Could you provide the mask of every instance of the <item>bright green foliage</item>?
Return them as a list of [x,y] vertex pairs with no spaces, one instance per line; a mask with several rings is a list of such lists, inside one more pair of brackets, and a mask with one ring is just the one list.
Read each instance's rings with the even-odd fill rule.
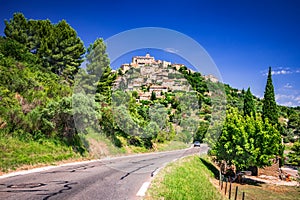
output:
[[[67,85],[59,84],[59,78],[54,74],[49,71],[41,71],[44,69],[36,63],[36,56],[29,53],[24,53],[21,57],[14,54],[24,49],[24,46],[9,39],[1,39],[1,43],[0,48],[1,54],[6,54],[4,58],[0,62],[0,89],[1,87],[0,95],[2,99],[0,102],[0,111],[1,109],[0,117],[6,122],[5,131],[12,132],[19,129],[32,133],[40,128],[37,121],[34,117],[38,118],[40,109],[50,102],[50,99],[57,100],[62,96],[70,94],[70,89]],[[11,52],[2,52],[2,48],[7,46],[11,47]],[[17,44],[19,45],[12,45]]]
[[268,118],[270,123],[274,125],[277,124],[278,124],[278,112],[276,103],[275,98],[274,87],[272,81],[271,67],[269,67],[267,82],[265,89],[264,95],[263,106],[263,111],[262,115],[263,119],[264,119]]
[[83,62],[82,56],[85,52],[85,49],[83,43],[77,35],[76,31],[64,20],[62,20],[57,24],[51,27],[53,32],[50,36],[46,38],[42,38],[41,46],[38,50],[38,54],[43,61],[47,63],[53,72],[63,77],[69,81],[74,79],[74,76],[77,72],[81,63]]
[[90,74],[97,75],[97,78],[100,78],[105,71],[106,69],[110,67],[110,62],[108,56],[106,52],[106,47],[102,38],[95,40],[93,44],[90,45],[87,51],[86,59],[88,63],[87,66],[87,73]]
[[242,169],[246,168],[250,166],[256,166],[260,167],[270,165],[270,159],[274,158],[278,155],[281,155],[283,148],[281,144],[281,138],[279,132],[266,120],[264,123],[259,115],[255,118],[252,116],[248,116],[244,117],[238,113],[238,109],[232,108],[228,110],[226,120],[224,125],[222,131],[221,135],[217,143],[215,148],[217,152],[217,158],[220,160],[226,160],[230,164],[234,164],[238,169]]
[[7,37],[12,39],[22,44],[26,44],[28,42],[28,38],[29,32],[27,19],[25,18],[23,14],[19,13],[15,13],[13,16],[13,20],[12,18],[9,22],[7,21],[5,21],[5,25],[6,25],[4,32],[6,36]]
[[235,88],[233,88],[229,85],[228,84],[224,84],[224,87],[226,95],[226,99],[227,105],[233,107],[237,107],[241,113],[243,111],[244,101],[244,95],[243,91],[241,92],[239,92],[239,90]]
[[300,132],[300,112],[294,112],[289,116],[288,127],[289,128],[290,128],[294,130],[294,133],[299,134]]
[[182,67],[180,71],[184,74],[184,76],[188,81],[191,85],[193,89],[194,90],[202,94],[205,92],[208,92],[208,89],[205,81],[204,80],[203,76],[198,72],[193,73],[189,73],[187,70],[183,70]]
[[[0,170],[6,170],[26,164],[49,163],[56,161],[70,158],[76,156],[72,149],[82,153],[84,152],[82,145],[74,129],[70,104],[69,97],[65,97],[71,94],[71,88],[67,85],[61,83],[59,77],[50,71],[46,70],[36,63],[37,57],[29,52],[23,53],[18,53],[24,49],[24,46],[10,39],[1,39],[0,50],[0,54],[5,54],[0,61],[0,144],[6,150],[2,152],[0,162]],[[1,51],[7,47],[11,47],[10,51]]]
[[44,67],[51,69],[51,71],[63,77],[67,82],[71,84],[74,77],[78,70],[80,65],[83,61],[82,56],[85,52],[85,49],[83,43],[77,35],[76,31],[64,20],[61,21],[57,24],[53,24],[48,20],[27,20],[22,13],[16,13],[10,21],[5,22],[6,25],[5,32],[6,37],[16,41],[26,46],[28,51],[37,55]]
[[[37,58],[37,57],[31,54],[23,44],[19,43],[13,39],[0,37],[0,58],[2,62],[6,61],[3,59],[6,58],[12,58],[18,61],[33,63],[36,63],[38,59]],[[5,65],[4,63],[2,64]]]
[[108,56],[106,52],[106,47],[103,41],[103,39],[97,39],[93,44],[89,46],[86,57],[87,63],[87,73],[92,76],[96,78],[97,83],[97,87],[96,92],[103,96],[105,99],[105,101],[109,103],[111,100],[111,89],[113,81],[116,79],[116,74],[112,74],[111,72],[110,63]]
[[[72,106],[78,107],[77,112],[75,115],[77,126],[79,125],[80,132],[87,132],[86,128],[91,128],[98,132],[105,134],[108,137],[118,146],[120,146],[120,141],[116,138],[117,134],[121,132],[116,125],[113,112],[114,112],[111,106],[111,89],[113,82],[117,75],[111,72],[110,63],[108,56],[106,52],[106,47],[102,39],[98,39],[88,47],[86,58],[86,69],[80,69],[76,77],[75,90],[77,94],[78,98],[76,98],[76,104]],[[115,101],[117,107],[123,103],[118,104],[118,101],[122,101],[123,96],[116,93]],[[127,115],[123,109],[117,108],[121,110],[118,114],[123,115]],[[128,103],[130,98],[128,95],[128,99],[124,102]],[[86,98],[79,98],[79,96],[86,96]],[[73,100],[77,96],[73,96]]]
[[209,91],[208,90],[207,84],[204,80],[203,76],[198,72],[191,73],[190,70],[186,69],[188,68],[184,66],[180,68],[179,71],[180,72],[183,74],[185,79],[187,79],[188,82],[191,86],[194,91],[197,91],[198,101],[199,107],[203,106],[202,105],[202,101],[205,101],[204,93]]
[[256,114],[255,110],[255,106],[252,93],[251,94],[250,88],[248,88],[244,97],[244,106],[243,108],[244,112],[244,116],[251,116],[251,115],[255,116]]
[[180,141],[187,143],[190,143],[192,140],[192,134],[189,132],[185,130],[182,131],[178,133],[177,134],[175,138],[175,140]]
[[58,161],[70,159],[79,157],[79,154],[77,154],[69,147],[59,141],[55,140],[43,139],[33,140],[29,136],[29,139],[25,140],[18,137],[12,137],[9,136],[5,137],[0,137],[0,147],[6,151],[0,150],[0,170],[4,172],[13,169],[15,169],[24,165],[31,165],[44,163],[45,164],[52,163]]
[[72,106],[74,118],[76,126],[76,130],[80,133],[88,133],[87,129],[88,130],[91,131],[91,129],[97,130],[98,128],[98,121],[101,117],[100,111],[99,110],[99,106],[95,101],[95,96],[90,94],[79,93],[75,93],[72,97]]
[[209,123],[205,121],[201,121],[199,124],[199,126],[194,136],[194,141],[198,141],[202,142],[205,136],[209,126]]
[[[56,141],[60,143],[64,146],[72,146],[74,150],[83,153],[85,150],[82,143],[79,139],[74,125],[71,94],[73,89],[64,80],[70,81],[73,77],[67,77],[59,76],[51,71],[54,64],[45,68],[45,64],[41,58],[41,46],[46,38],[52,34],[54,27],[48,20],[29,20],[28,22],[22,14],[15,14],[13,19],[9,22],[6,22],[6,28],[5,30],[6,38],[0,38],[0,123],[0,139],[4,139],[12,136],[18,139],[29,141],[48,140]],[[76,60],[74,66],[79,66],[81,61],[75,56],[71,56]],[[72,62],[65,53],[62,60],[67,59]],[[69,67],[65,64],[64,72]],[[63,28],[58,31],[63,34]],[[70,56],[73,50],[69,49]],[[75,70],[69,74],[77,73]],[[70,40],[70,44],[75,42]],[[69,27],[67,24],[64,28]]]
[[300,136],[300,107],[292,107],[278,106],[279,110],[280,118],[279,123],[280,121],[280,126],[279,126],[281,134],[284,136],[284,142],[288,143],[289,142],[295,142],[296,138]]
[[298,141],[294,143],[291,149],[293,151],[289,153],[288,156],[289,160],[288,158],[288,163],[291,163],[289,164],[300,166],[300,142]]

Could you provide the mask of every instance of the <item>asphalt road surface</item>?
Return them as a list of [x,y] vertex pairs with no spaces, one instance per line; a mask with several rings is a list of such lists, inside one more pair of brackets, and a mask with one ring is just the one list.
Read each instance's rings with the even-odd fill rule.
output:
[[0,199],[7,200],[35,199],[50,200],[54,199],[65,200],[82,200],[89,199],[93,200],[100,199],[114,200],[129,199],[141,199],[146,188],[151,179],[157,172],[161,168],[167,163],[187,155],[204,153],[208,150],[206,145],[201,147],[193,147],[188,149],[157,153],[143,154],[128,156],[113,158],[108,158],[95,161],[57,167],[41,171],[7,177],[0,177]]

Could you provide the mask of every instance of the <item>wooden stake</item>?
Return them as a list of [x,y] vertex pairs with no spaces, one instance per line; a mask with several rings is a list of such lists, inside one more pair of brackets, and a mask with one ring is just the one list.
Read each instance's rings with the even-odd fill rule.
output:
[[231,190],[232,182],[230,180],[229,193],[229,199],[231,199]]
[[236,189],[235,196],[234,200],[237,200],[238,188],[238,186],[236,186]]
[[226,178],[225,190],[225,194],[226,196],[227,188],[227,180]]
[[221,181],[221,191],[223,188],[223,178]]

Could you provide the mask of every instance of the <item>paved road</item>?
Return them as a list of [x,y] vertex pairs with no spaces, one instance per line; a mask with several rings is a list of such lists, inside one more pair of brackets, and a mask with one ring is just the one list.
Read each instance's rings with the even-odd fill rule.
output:
[[61,199],[65,200],[70,199],[74,200],[97,199],[106,199],[110,200],[121,199],[141,199],[137,194],[143,184],[151,179],[151,176],[156,173],[158,169],[162,167],[167,163],[175,159],[188,155],[198,153],[203,153],[208,150],[206,146],[199,148],[193,148],[182,150],[159,153],[144,154],[107,159],[98,160],[98,161],[58,167],[43,171],[4,178],[0,178],[0,199],[10,200],[31,199],[40,199],[44,200]]

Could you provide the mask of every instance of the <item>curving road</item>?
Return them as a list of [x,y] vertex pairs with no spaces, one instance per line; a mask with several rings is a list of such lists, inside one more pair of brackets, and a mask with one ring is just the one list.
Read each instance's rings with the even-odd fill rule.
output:
[[142,154],[136,155],[102,159],[96,161],[73,164],[57,167],[53,167],[49,169],[36,172],[31,172],[24,174],[5,176],[0,177],[0,199],[10,200],[31,199],[39,199],[44,200],[61,199],[65,200],[70,199],[74,200],[97,199],[105,199],[110,200],[119,199],[141,199],[146,188],[152,176],[156,174],[159,169],[172,160],[192,154],[199,153],[205,153],[207,150],[207,145],[200,148],[192,148],[181,150],[157,153]]

